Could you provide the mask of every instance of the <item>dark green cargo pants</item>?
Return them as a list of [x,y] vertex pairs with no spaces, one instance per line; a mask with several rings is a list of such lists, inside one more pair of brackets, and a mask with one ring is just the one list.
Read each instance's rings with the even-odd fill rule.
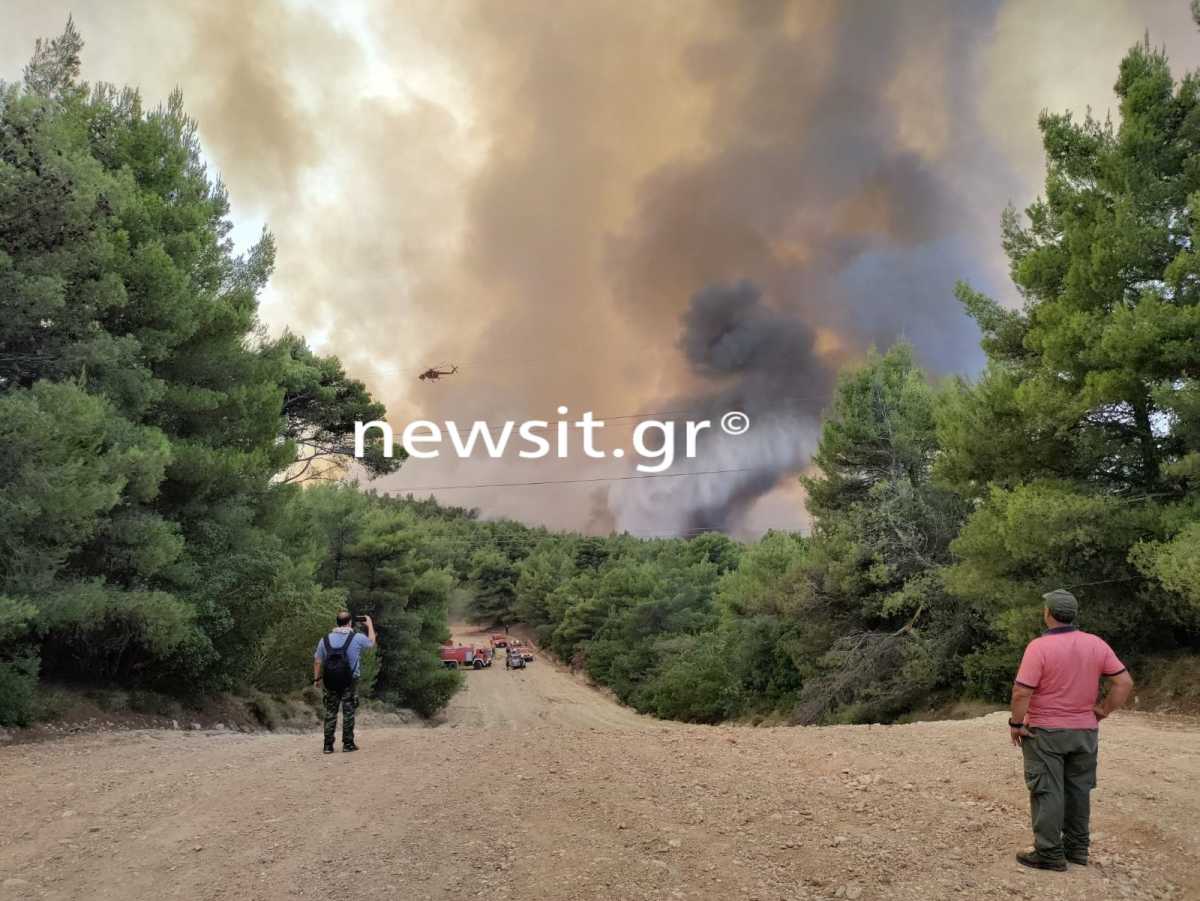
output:
[[1036,849],[1043,858],[1061,860],[1066,856],[1076,859],[1087,858],[1089,842],[1090,792],[1095,787],[1098,752],[1098,731],[1033,727],[1022,745],[1026,785],[1030,792],[1032,821]]
[[343,723],[342,731],[343,745],[350,745],[354,743],[355,712],[358,704],[356,683],[352,683],[350,687],[340,692],[325,688],[323,696],[324,706],[324,741],[326,746],[331,747],[334,743],[339,705],[342,711]]

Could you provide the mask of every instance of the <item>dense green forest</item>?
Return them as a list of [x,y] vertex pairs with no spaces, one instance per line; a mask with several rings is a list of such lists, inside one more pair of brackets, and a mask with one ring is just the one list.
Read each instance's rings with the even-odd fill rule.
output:
[[[302,685],[315,641],[343,603],[378,616],[385,649],[372,674],[377,695],[428,713],[446,702],[457,681],[438,666],[436,647],[445,634],[450,577],[408,537],[409,526],[429,510],[347,491],[304,490],[304,483],[329,472],[356,421],[386,413],[334,358],[320,357],[294,334],[268,340],[256,321],[257,295],[271,274],[274,248],[267,233],[245,256],[232,252],[226,193],[205,171],[195,129],[177,94],[164,106],[148,111],[135,91],[78,83],[81,38],[70,24],[60,39],[39,43],[21,84],[0,84],[0,553],[0,723],[24,723],[35,713],[37,678],[128,685],[193,697],[249,685],[281,691]],[[396,468],[375,445],[364,464],[373,475]]]
[[[148,112],[135,92],[78,83],[80,40],[72,29],[38,48],[21,84],[0,85],[0,674],[0,723],[24,723],[36,714],[39,679],[139,686],[188,698],[249,687],[283,693],[304,686],[313,644],[339,606],[376,615],[382,644],[364,676],[376,697],[429,714],[443,706],[461,682],[436,661],[451,605],[463,600],[478,623],[529,623],[543,646],[645,712],[692,721],[777,715],[799,723],[893,720],[945,698],[1006,696],[1023,644],[1039,630],[1042,591],[1068,586],[1082,599],[1082,626],[1107,637],[1127,659],[1200,650],[1200,184],[1200,76],[1176,82],[1162,53],[1139,45],[1120,63],[1118,125],[1046,113],[1040,121],[1047,157],[1045,197],[1002,218],[1002,238],[1024,307],[1011,311],[963,284],[958,297],[979,328],[988,364],[978,379],[932,383],[903,343],[843,374],[828,409],[807,490],[812,534],[770,533],[748,546],[714,533],[683,540],[552,533],[454,508],[325,482],[356,421],[383,418],[384,410],[333,358],[317,355],[296,335],[270,340],[256,322],[256,297],[272,271],[271,236],[240,257],[232,250],[226,193],[207,173],[180,98]],[[393,470],[375,445],[365,465],[371,475]]]

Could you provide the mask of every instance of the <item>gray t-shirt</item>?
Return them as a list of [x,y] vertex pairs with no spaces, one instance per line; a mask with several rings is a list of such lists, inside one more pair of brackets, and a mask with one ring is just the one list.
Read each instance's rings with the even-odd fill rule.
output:
[[[374,642],[364,634],[354,632],[349,627],[337,628],[329,633],[330,645],[335,649],[344,647],[347,640],[351,642],[347,655],[349,659],[355,679],[360,675],[360,663],[362,654],[365,650],[374,646]],[[326,655],[325,642],[323,638],[317,645],[313,659],[324,662]]]

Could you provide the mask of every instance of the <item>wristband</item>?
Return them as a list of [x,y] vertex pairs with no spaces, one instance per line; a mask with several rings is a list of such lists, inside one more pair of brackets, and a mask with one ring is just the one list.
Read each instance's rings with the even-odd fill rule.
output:
[[1008,724],[1010,728],[1015,729],[1025,728],[1025,723],[1021,722],[1019,723],[1015,723],[1010,720]]

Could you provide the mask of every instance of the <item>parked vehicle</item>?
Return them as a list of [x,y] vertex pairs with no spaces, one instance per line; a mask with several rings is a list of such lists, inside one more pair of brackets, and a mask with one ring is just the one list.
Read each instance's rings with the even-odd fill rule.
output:
[[527,646],[522,646],[518,651],[519,656],[526,662],[532,662],[534,659],[534,655],[531,647]]
[[526,660],[518,653],[509,652],[506,656],[506,661],[505,663],[506,669],[522,669],[526,667]]
[[475,669],[480,669],[492,666],[493,658],[491,650],[487,648],[458,644],[459,645],[445,644],[440,647],[440,657],[446,667],[455,666],[463,666]]
[[501,633],[497,633],[490,636],[490,644],[493,649],[504,648],[508,648],[508,639],[506,635]]

